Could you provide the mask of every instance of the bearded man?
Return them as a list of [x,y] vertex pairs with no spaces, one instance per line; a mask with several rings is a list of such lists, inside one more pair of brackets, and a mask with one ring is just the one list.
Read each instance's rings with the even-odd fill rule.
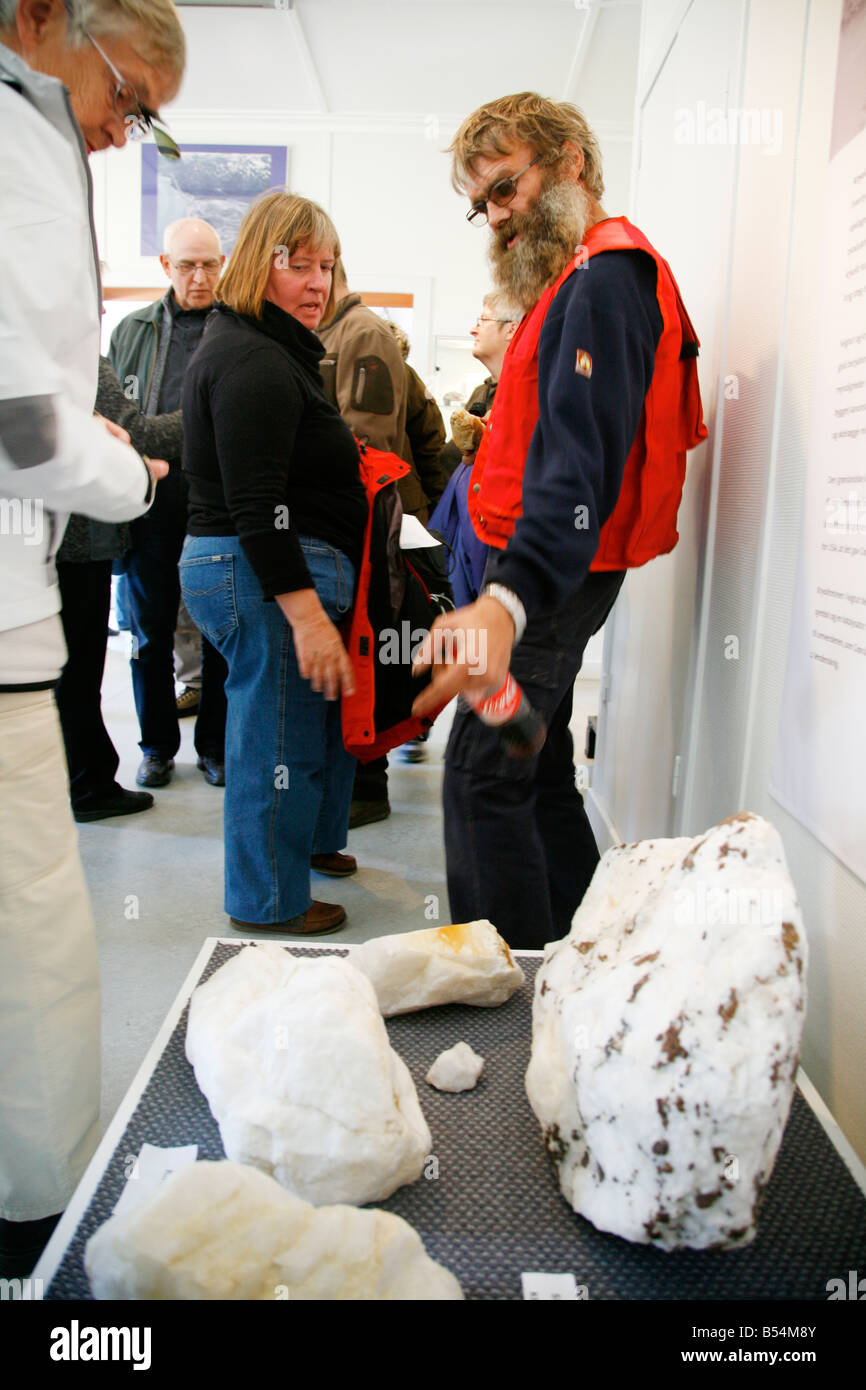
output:
[[[470,513],[477,536],[493,548],[480,599],[435,625],[452,631],[453,643],[428,641],[419,655],[418,670],[436,660],[431,684],[415,704],[416,714],[427,713],[462,689],[474,697],[500,690],[509,670],[548,727],[541,753],[520,762],[509,756],[498,730],[487,726],[461,700],[448,745],[443,793],[448,890],[453,921],[489,918],[513,947],[537,948],[566,934],[600,856],[575,781],[570,723],[573,684],[588,640],[605,622],[628,569],[674,548],[686,450],[705,437],[695,365],[698,344],[668,267],[640,231],[622,217],[609,218],[601,204],[603,183],[598,142],[577,108],[525,93],[492,102],[466,118],[452,144],[454,186],[470,197],[469,221],[491,229],[490,257],[496,286],[525,312],[506,354],[488,431],[480,445],[469,490]],[[486,651],[486,661],[473,668],[460,655]]]

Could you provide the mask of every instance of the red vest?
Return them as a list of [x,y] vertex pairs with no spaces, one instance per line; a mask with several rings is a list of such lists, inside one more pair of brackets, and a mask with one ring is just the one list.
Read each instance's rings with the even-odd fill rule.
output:
[[598,549],[591,565],[591,570],[616,570],[638,566],[673,549],[678,539],[676,520],[685,474],[686,451],[706,438],[696,366],[698,341],[669,268],[640,230],[622,217],[607,219],[590,228],[574,259],[522,320],[508,346],[489,424],[479,448],[469,490],[469,510],[475,532],[485,543],[504,549],[522,511],[523,471],[538,416],[538,342],[546,314],[559,287],[592,256],[611,250],[640,249],[652,255],[657,267],[657,299],[664,327],[656,350],[654,370],[634,442],[628,455],[616,507],[601,529]]

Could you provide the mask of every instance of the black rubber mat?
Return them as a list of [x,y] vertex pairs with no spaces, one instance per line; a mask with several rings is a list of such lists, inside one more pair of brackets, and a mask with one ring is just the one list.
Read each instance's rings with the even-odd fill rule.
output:
[[[592,1300],[679,1300],[827,1299],[827,1281],[866,1267],[866,1201],[799,1091],[795,1096],[776,1166],[767,1187],[755,1241],[741,1251],[667,1253],[599,1232],[565,1204],[525,1094],[524,1077],[530,1050],[532,985],[539,959],[521,960],[528,983],[506,1004],[492,1010],[452,1005],[387,1020],[392,1045],[410,1068],[434,1141],[424,1176],[378,1205],[405,1218],[417,1229],[429,1254],[455,1273],[468,1299],[497,1300],[521,1299],[521,1272],[571,1273]],[[124,1185],[124,1170],[145,1142],[162,1147],[198,1144],[199,1158],[224,1158],[219,1131],[184,1053],[187,1011],[183,1012],[44,1297],[56,1300],[91,1298],[82,1262],[86,1240],[110,1215]],[[458,1095],[439,1093],[423,1080],[436,1055],[463,1039],[486,1060],[476,1090]],[[219,944],[201,975],[202,980],[243,947]],[[348,954],[344,951],[291,947],[297,955]]]

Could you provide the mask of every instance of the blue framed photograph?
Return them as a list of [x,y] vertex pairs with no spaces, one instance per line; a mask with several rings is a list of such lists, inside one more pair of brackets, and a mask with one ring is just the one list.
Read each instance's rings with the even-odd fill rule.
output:
[[233,248],[241,222],[252,201],[267,190],[286,187],[288,154],[286,146],[181,144],[182,158],[178,161],[169,161],[160,157],[154,143],[142,146],[141,255],[157,256],[162,252],[164,227],[183,217],[198,217],[214,226],[220,237],[223,251],[228,255]]

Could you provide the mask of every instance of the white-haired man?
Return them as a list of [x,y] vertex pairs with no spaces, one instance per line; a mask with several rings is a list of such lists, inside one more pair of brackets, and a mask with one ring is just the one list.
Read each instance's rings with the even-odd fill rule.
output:
[[[471,603],[480,592],[488,556],[488,545],[475,534],[469,514],[468,492],[476,451],[463,453],[451,439],[442,451],[443,462],[452,477],[430,520],[430,528],[441,535],[451,549],[453,558],[449,575],[455,602],[458,607]],[[473,339],[473,356],[487,367],[490,375],[473,390],[464,409],[486,420],[492,407],[507,349],[522,317],[522,311],[510,302],[502,291],[495,291],[484,296],[481,313],[470,331]]]
[[514,947],[537,947],[565,935],[598,861],[598,851],[575,781],[569,722],[573,684],[587,641],[607,617],[628,569],[673,549],[687,450],[705,436],[695,365],[697,341],[668,267],[641,232],[623,217],[609,217],[600,203],[603,192],[600,147],[577,108],[522,92],[487,104],[466,119],[452,142],[454,184],[471,200],[467,218],[491,229],[490,257],[496,283],[526,312],[506,354],[489,428],[479,448],[468,496],[473,528],[492,549],[480,599],[444,621],[467,656],[487,647],[484,673],[438,659],[433,681],[414,706],[421,715],[461,689],[477,696],[498,691],[510,671],[548,727],[541,752],[521,762],[508,756],[502,737],[465,706],[456,713],[447,753],[443,795],[449,900],[454,921],[489,918]]
[[[506,351],[522,316],[522,310],[510,303],[503,291],[494,291],[484,296],[481,312],[469,331],[473,341],[472,355],[486,367],[489,373],[488,377],[473,390],[465,404],[466,410],[483,418],[491,408]],[[452,439],[442,449],[441,461],[450,477],[462,462],[473,462],[472,458],[463,454]]]
[[[179,457],[170,461],[171,469],[150,512],[134,524],[126,568],[128,604],[133,641],[131,672],[143,757],[136,778],[139,787],[164,787],[171,779],[181,739],[174,673],[174,639],[180,599],[178,564],[186,532],[188,488]],[[179,409],[185,369],[201,339],[225,258],[216,229],[198,218],[184,218],[166,227],[160,263],[171,284],[164,297],[124,318],[113,331],[108,357],[119,379],[146,415],[163,415]],[[225,693],[226,662],[203,636],[201,686],[194,736],[199,768],[211,785],[224,785]]]
[[166,464],[141,459],[122,430],[109,431],[92,415],[98,376],[100,289],[86,156],[94,150],[123,145],[130,127],[141,133],[178,89],[184,66],[184,34],[169,0],[35,0],[0,0],[0,338],[0,754],[0,1204],[0,1272],[7,1277],[27,1274],[97,1145],[99,1102],[99,987],[94,928],[68,798],[63,746],[51,692],[66,658],[53,560],[72,509],[113,523],[142,513]]

